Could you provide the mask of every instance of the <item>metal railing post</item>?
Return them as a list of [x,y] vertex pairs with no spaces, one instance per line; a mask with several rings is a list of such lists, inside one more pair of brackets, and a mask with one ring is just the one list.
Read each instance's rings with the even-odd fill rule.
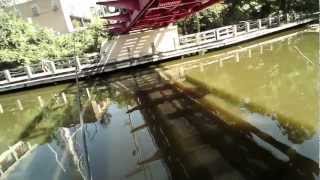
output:
[[246,32],[250,32],[250,23],[249,22],[245,22],[245,26]]
[[54,62],[52,61],[48,61],[52,75],[53,74],[57,73],[56,72],[56,67]]
[[271,26],[272,26],[272,17],[270,15],[268,18],[268,25]]
[[75,60],[77,68],[76,66],[76,68],[80,71],[82,67],[79,57],[77,56]]
[[233,37],[236,37],[237,35],[237,25],[233,25]]
[[298,18],[297,14],[294,12],[293,14],[294,20],[297,20]]
[[27,72],[28,79],[31,79],[32,77],[33,76],[31,67],[28,65],[26,65],[25,68],[26,74]]
[[200,34],[198,32],[196,35],[196,44],[198,44],[199,45],[201,41]]
[[219,40],[220,38],[219,28],[218,30],[217,28],[215,32],[216,34],[216,40]]
[[131,59],[133,58],[132,51],[133,50],[129,47],[127,47],[128,58]]
[[179,36],[178,38],[174,37],[173,40],[173,44],[174,42],[175,49],[180,49],[180,44],[181,46]]
[[12,82],[12,78],[9,70],[5,70],[3,71],[6,79],[9,83]]
[[[156,54],[156,50],[155,43],[153,42],[151,42],[151,50],[153,55]],[[176,47],[176,46],[174,43],[175,49]],[[173,42],[175,43],[175,41]]]
[[259,18],[257,22],[258,24],[258,28],[259,30],[262,29],[262,20],[260,19]]
[[286,22],[289,23],[290,21],[290,14],[287,13],[286,16]]

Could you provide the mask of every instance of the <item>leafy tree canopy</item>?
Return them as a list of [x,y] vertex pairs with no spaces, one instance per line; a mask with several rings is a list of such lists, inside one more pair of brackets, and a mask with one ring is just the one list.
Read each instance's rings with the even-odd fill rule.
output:
[[190,17],[185,20],[178,23],[181,32],[184,34],[194,33],[200,30],[202,31],[218,27],[225,25],[234,24],[240,21],[251,19],[256,19],[265,17],[269,15],[276,14],[280,12],[284,13],[293,12],[314,12],[319,11],[319,0],[224,0],[223,3],[216,4],[209,8],[195,15]]
[[37,63],[43,59],[53,59],[74,56],[74,49],[77,55],[81,55],[85,53],[96,52],[98,51],[102,40],[108,36],[102,31],[103,26],[102,22],[98,19],[94,19],[87,29],[72,33],[62,35],[58,35],[54,32],[45,28],[40,27],[35,24],[29,23],[18,17],[12,13],[0,10],[0,69],[8,68],[27,63]]

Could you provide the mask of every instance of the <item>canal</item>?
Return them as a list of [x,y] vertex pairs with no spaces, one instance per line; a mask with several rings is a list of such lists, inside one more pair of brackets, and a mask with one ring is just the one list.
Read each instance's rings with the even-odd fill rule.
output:
[[[178,60],[133,70],[84,79],[80,83],[80,98],[77,98],[78,88],[73,82],[0,95],[0,179],[17,180],[82,180],[120,180],[124,179],[135,180],[197,179],[242,180],[274,179],[313,180],[319,179],[319,137],[320,133],[319,118],[319,98],[317,88],[319,49],[319,34],[309,29],[296,29],[201,55],[186,57]],[[79,117],[83,118],[84,123],[80,123]]]

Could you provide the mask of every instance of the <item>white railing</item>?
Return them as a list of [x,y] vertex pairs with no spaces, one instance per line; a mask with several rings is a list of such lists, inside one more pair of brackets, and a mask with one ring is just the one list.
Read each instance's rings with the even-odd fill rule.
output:
[[196,46],[201,44],[205,44],[211,42],[219,41],[227,39],[232,38],[245,34],[269,28],[273,28],[281,25],[282,24],[288,23],[300,20],[305,18],[308,16],[305,14],[287,14],[285,15],[271,16],[267,18],[260,19],[240,22],[239,24],[222,27],[202,32],[188,35],[180,36],[179,39],[181,49]]

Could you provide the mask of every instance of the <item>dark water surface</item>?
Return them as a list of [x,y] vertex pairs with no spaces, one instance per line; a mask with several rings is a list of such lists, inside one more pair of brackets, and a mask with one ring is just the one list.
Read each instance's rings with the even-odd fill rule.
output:
[[[88,79],[81,82],[81,114],[85,122],[83,126],[79,123],[79,107],[77,103],[77,90],[74,84],[65,84],[1,95],[0,100],[0,168],[0,178],[11,180],[78,180],[84,179],[105,180],[157,180],[173,179],[178,180],[193,179],[244,180],[277,179],[310,180],[319,179],[319,98],[317,88],[318,69],[316,61],[319,57],[318,33],[301,30],[296,30],[243,44],[216,52],[166,63],[146,69],[140,69]],[[21,148],[12,153],[12,149],[20,144]]]

